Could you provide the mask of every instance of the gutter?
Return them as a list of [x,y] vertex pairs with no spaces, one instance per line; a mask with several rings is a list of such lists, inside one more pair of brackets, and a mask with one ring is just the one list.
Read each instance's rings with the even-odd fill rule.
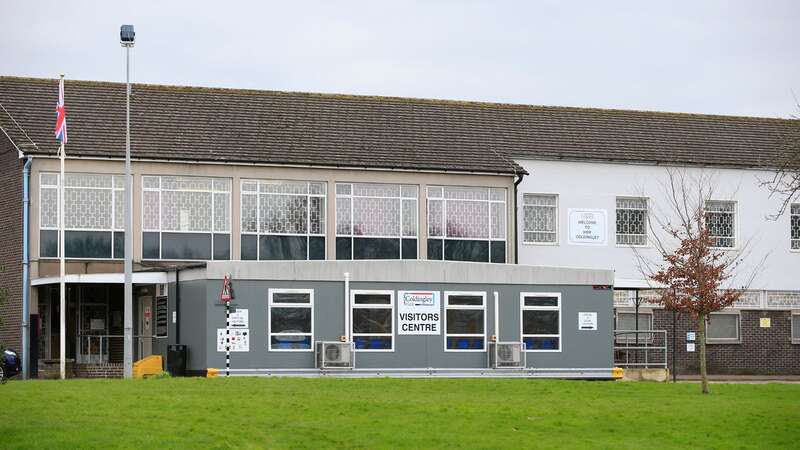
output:
[[517,173],[515,170],[515,174],[517,177],[517,179],[514,183],[514,200],[515,210],[513,226],[514,234],[514,264],[519,264],[518,230],[519,209],[518,202],[518,186],[522,181],[524,177],[525,173]]
[[29,232],[29,211],[30,203],[29,194],[30,170],[33,160],[31,156],[28,156],[23,167],[23,272],[22,295],[22,363],[23,379],[28,379],[30,374],[30,363],[29,346],[30,326],[29,322],[30,310],[30,302],[29,281],[30,277]]

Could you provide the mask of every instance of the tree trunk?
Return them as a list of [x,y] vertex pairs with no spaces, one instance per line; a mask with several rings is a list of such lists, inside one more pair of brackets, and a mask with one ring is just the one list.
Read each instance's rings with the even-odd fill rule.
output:
[[698,338],[700,347],[699,351],[700,365],[700,371],[702,391],[703,394],[709,394],[709,388],[707,372],[706,357],[706,318],[705,314],[700,314],[698,317]]

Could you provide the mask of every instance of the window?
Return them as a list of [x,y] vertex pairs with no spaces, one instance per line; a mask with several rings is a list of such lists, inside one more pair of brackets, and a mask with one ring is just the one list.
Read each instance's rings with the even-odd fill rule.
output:
[[142,215],[142,255],[144,259],[189,260],[230,260],[230,223],[231,179],[170,176],[143,176]]
[[736,246],[735,237],[736,230],[735,223],[736,206],[734,201],[716,201],[710,200],[705,202],[705,216],[706,224],[713,242],[712,245],[718,248],[732,248]]
[[394,321],[394,291],[377,291],[351,290],[352,337],[356,351],[393,351]]
[[617,197],[616,202],[616,235],[617,245],[622,245],[643,246],[647,245],[647,224],[648,206],[646,198],[637,198]]
[[241,260],[320,260],[325,259],[326,182],[290,181],[269,181],[243,180],[241,184]]
[[268,347],[270,351],[313,351],[313,291],[300,289],[268,289],[268,332],[269,338]]
[[[123,258],[124,251],[124,177],[104,174],[66,173],[64,190],[65,238],[65,257],[70,258],[97,259]],[[59,173],[40,173],[40,258],[59,257]]]
[[526,346],[526,351],[561,351],[560,333],[561,327],[561,310],[560,305],[561,293],[521,293],[521,321],[522,341]]
[[557,195],[530,194],[523,194],[523,243],[557,243]]
[[441,260],[506,263],[506,188],[452,187],[431,186],[427,188],[428,206],[428,259]]
[[792,250],[800,250],[800,204],[792,204],[790,211],[790,236],[791,246],[790,244]]
[[484,351],[486,338],[485,332],[486,324],[486,316],[485,312],[486,296],[485,292],[445,292],[445,351]]
[[417,259],[417,209],[418,187],[413,185],[336,183],[336,260],[359,259]]
[[739,343],[739,327],[740,317],[738,313],[711,313],[707,321],[707,329],[706,331],[708,343]]
[[[636,331],[636,316],[635,312],[624,312],[618,311],[616,314],[616,325],[615,330],[620,331]],[[636,342],[637,340],[641,342],[652,340],[652,335],[648,333],[634,333],[620,335],[615,339],[619,342]],[[638,317],[638,331],[651,331],[653,316],[651,312],[644,312],[640,311]]]
[[792,344],[800,344],[800,312],[793,312],[791,316],[791,328]]

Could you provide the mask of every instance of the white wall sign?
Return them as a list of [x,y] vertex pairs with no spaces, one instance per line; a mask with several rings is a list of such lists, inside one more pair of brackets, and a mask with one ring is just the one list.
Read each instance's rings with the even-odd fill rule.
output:
[[[230,333],[230,352],[249,352],[249,329],[231,328]],[[217,328],[217,352],[225,352],[226,336],[226,328]]]
[[245,329],[249,328],[248,309],[241,309],[237,308],[236,311],[230,313],[230,328]]
[[687,332],[686,340],[691,342],[696,340],[696,333],[694,332]]
[[695,344],[694,342],[690,342],[686,344],[686,351],[689,352],[695,352]]
[[441,312],[440,293],[437,291],[398,291],[398,307],[399,323],[398,334],[405,335],[441,335],[440,320]]
[[568,209],[568,226],[569,230],[568,243],[574,245],[590,245],[605,246],[607,243],[607,211],[600,209]]
[[597,312],[578,312],[578,330],[597,330]]

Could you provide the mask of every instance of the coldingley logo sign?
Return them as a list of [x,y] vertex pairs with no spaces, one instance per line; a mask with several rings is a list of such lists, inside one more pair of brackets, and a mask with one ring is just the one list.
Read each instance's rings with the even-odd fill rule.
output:
[[569,209],[568,214],[569,244],[576,245],[607,245],[607,233],[606,229],[607,219],[607,214],[606,210],[598,209]]
[[398,291],[398,305],[399,323],[398,334],[407,335],[437,335],[441,333],[440,324],[441,309],[440,308],[440,293],[437,291]]

